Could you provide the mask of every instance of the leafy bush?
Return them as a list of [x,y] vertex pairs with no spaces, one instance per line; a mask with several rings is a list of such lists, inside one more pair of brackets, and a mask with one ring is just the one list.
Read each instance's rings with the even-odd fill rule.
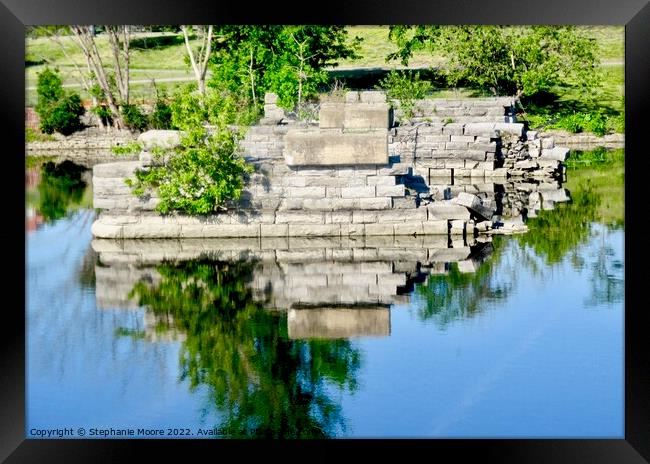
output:
[[123,145],[118,145],[111,148],[112,152],[117,155],[129,155],[139,153],[143,149],[143,145],[137,141],[131,141]]
[[407,118],[413,117],[414,111],[414,101],[425,97],[431,88],[431,83],[420,79],[420,72],[413,73],[393,70],[387,74],[385,78],[380,81],[376,88],[386,90],[389,99],[396,99],[400,101],[400,106]]
[[[251,168],[237,152],[238,134],[227,129],[221,129],[209,136],[205,130],[195,129],[182,139],[181,146],[171,153],[166,164],[136,171],[136,182],[126,182],[133,187],[133,192],[139,196],[145,195],[148,188],[158,188],[161,200],[156,210],[162,213],[168,213],[173,210],[192,215],[206,215],[222,209],[227,200],[239,198],[244,186],[244,174],[251,172]],[[164,153],[159,151],[153,154],[159,161]]]
[[150,124],[149,124],[152,129],[172,129],[172,111],[170,105],[163,100],[162,99],[158,99],[155,104],[152,114],[150,116]]
[[37,88],[38,102],[35,109],[40,119],[40,128],[43,133],[50,134],[54,132],[58,132],[64,135],[68,135],[82,128],[82,125],[79,118],[85,111],[78,94],[65,92],[63,88],[61,79],[57,71],[47,68],[38,75]]
[[132,130],[142,131],[146,130],[149,125],[149,121],[146,114],[137,106],[133,104],[122,104],[121,109],[122,113],[124,122],[127,127]]

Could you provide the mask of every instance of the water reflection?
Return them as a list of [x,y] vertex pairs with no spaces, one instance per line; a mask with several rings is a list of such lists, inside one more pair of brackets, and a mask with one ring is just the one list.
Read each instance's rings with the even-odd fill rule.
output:
[[[622,176],[614,175],[623,163],[602,170],[582,168],[554,191],[570,200],[553,202],[553,210],[545,209],[552,197],[537,185],[495,185],[481,194],[496,200],[502,214],[522,214],[530,227],[528,234],[479,240],[457,237],[404,237],[252,239],[93,241],[89,248],[91,212],[69,214],[84,203],[73,194],[50,195],[53,212],[67,204],[57,226],[32,234],[29,267],[30,425],[69,419],[80,427],[89,416],[100,425],[197,425],[219,428],[225,437],[247,437],[432,436],[481,436],[548,435],[550,430],[582,437],[582,424],[593,424],[595,435],[611,434],[622,411],[615,410],[617,368],[611,357],[620,351],[617,313],[624,296]],[[55,247],[63,257],[77,237],[85,237],[82,247],[54,273],[50,252]],[[93,303],[72,304],[71,289],[90,294]],[[46,183],[72,193],[78,183]],[[161,398],[178,405],[176,410],[162,408]],[[81,405],[56,410],[58,403]]]
[[90,209],[92,205],[92,193],[90,187],[90,181],[91,173],[85,168],[67,160],[58,164],[48,161],[33,166],[26,171],[26,205],[27,209],[26,226],[27,230],[34,230],[42,223],[51,223],[65,217],[73,211],[85,208]]
[[180,361],[180,380],[188,380],[192,390],[201,385],[209,385],[211,401],[225,419],[218,427],[229,437],[300,438],[331,437],[346,432],[340,409],[327,392],[324,384],[332,384],[339,388],[355,391],[357,372],[361,361],[359,352],[346,340],[293,340],[286,334],[286,316],[266,310],[262,301],[256,300],[249,285],[255,264],[251,262],[226,263],[200,260],[156,267],[161,279],[152,285],[144,281],[137,282],[130,294],[155,315],[155,331],[179,330],[185,334]]

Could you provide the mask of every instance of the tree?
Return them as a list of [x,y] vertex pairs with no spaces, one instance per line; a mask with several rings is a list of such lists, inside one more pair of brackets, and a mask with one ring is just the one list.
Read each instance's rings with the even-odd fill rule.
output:
[[596,82],[598,61],[596,55],[597,43],[574,26],[419,26],[415,28],[407,26],[391,26],[389,36],[399,47],[398,51],[388,56],[388,60],[400,58],[406,65],[415,50],[426,48],[432,51],[437,51],[447,58],[446,73],[449,81],[453,86],[463,81],[496,94],[507,94],[519,98],[545,91],[550,92],[557,85],[580,87],[584,90],[591,88]]
[[261,104],[265,92],[270,91],[278,93],[280,106],[289,109],[293,109],[298,100],[303,101],[316,93],[318,86],[328,79],[323,67],[336,65],[338,59],[355,57],[360,39],[356,38],[349,43],[346,29],[341,26],[220,26],[215,28],[214,54],[211,60],[213,75],[209,85],[218,88],[225,88]]
[[68,135],[81,128],[80,116],[84,113],[84,108],[78,94],[65,92],[59,73],[48,68],[38,74],[37,88],[38,102],[35,109],[40,119],[40,127],[42,132],[50,134],[56,131],[64,135]]
[[329,388],[354,392],[357,387],[357,377],[361,364],[361,353],[347,340],[292,340],[287,336],[285,315],[267,309],[255,297],[246,282],[252,281],[257,264],[253,261],[224,262],[202,259],[174,264],[162,264],[158,268],[161,279],[153,285],[140,281],[135,284],[129,295],[156,315],[160,323],[157,330],[176,329],[187,335],[181,347],[181,380],[187,380],[192,390],[207,386],[212,404],[217,409],[226,438],[323,438],[335,436],[345,425],[340,406]]
[[103,61],[95,40],[95,28],[91,26],[71,26],[75,42],[81,49],[98,87],[94,92],[91,88],[91,93],[96,96],[100,94],[106,100],[114,127],[120,129],[124,128],[125,124],[119,106],[129,104],[129,68],[130,54],[129,50],[130,38],[130,26],[104,26],[110,44],[113,68],[111,71]]
[[184,25],[181,27],[189,59],[196,78],[199,91],[204,96],[206,92],[206,85],[205,87],[206,74],[212,46],[213,26],[197,26],[198,34],[200,42],[200,47],[196,55],[190,44],[189,39],[190,32],[188,26]]

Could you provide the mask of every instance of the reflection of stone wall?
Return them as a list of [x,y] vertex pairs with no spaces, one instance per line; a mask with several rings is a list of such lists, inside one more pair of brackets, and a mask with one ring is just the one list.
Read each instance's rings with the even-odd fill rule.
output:
[[306,338],[348,338],[358,336],[390,336],[390,310],[385,308],[348,309],[338,308],[321,308],[319,309],[290,309],[287,318],[289,338],[297,339]]
[[[99,259],[95,268],[97,306],[101,308],[134,308],[138,304],[127,296],[137,282],[156,286],[162,279],[156,268],[159,264],[206,258],[221,262],[249,261],[254,263],[251,279],[246,283],[254,300],[270,310],[288,310],[288,335],[292,338],[345,338],[355,336],[381,336],[390,334],[390,304],[408,304],[415,283],[426,282],[429,274],[446,274],[451,262],[457,262],[461,272],[474,272],[492,251],[491,243],[477,242],[467,243],[462,238],[449,243],[446,236],[397,236],[393,237],[362,237],[357,240],[342,237],[197,240],[140,240],[122,241],[95,239],[91,244]],[[166,340],[179,339],[180,333],[161,334],[156,331],[157,319],[148,312],[145,321],[145,337],[149,340]]]

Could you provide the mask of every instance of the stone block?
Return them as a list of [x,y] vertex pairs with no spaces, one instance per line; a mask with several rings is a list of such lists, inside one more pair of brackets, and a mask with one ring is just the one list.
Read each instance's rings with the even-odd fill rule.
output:
[[390,209],[392,205],[391,197],[384,197],[382,198],[378,197],[376,198],[360,198],[358,201],[358,206],[360,209],[377,210]]
[[560,161],[565,161],[568,157],[569,149],[564,147],[556,147],[548,149],[542,149],[541,158]]
[[370,176],[366,177],[366,182],[368,186],[394,186],[396,183],[396,177],[388,175],[379,175],[377,176]]
[[345,103],[358,103],[359,101],[359,92],[355,91],[347,91],[345,95]]
[[278,224],[294,224],[298,223],[307,224],[324,224],[324,216],[322,212],[314,212],[292,211],[277,211],[275,222]]
[[285,137],[284,157],[289,166],[327,165],[388,164],[388,139],[385,131],[376,131],[361,133],[341,133],[337,131],[315,131],[297,129],[289,131]]
[[450,201],[439,201],[431,204],[426,207],[428,214],[428,220],[464,219],[466,220],[470,219],[470,212],[464,206],[453,203]]
[[394,224],[394,231],[395,235],[424,235],[422,223],[421,221],[407,221],[409,222],[397,223]]
[[446,142],[445,145],[445,149],[448,150],[465,150],[469,147],[467,142]]
[[288,236],[288,224],[260,224],[260,235],[266,237],[283,237]]
[[456,234],[454,235],[464,234],[466,221],[462,220],[454,219],[449,222],[450,226],[449,227],[449,233],[453,235]]
[[440,235],[448,233],[448,222],[445,218],[440,220],[434,220],[426,221],[422,223],[423,233],[425,235]]
[[510,123],[502,122],[495,124],[495,129],[502,133],[507,133],[516,135],[520,137],[523,135],[524,123]]
[[449,123],[445,125],[444,125],[442,130],[443,134],[448,135],[463,135],[463,124],[459,123]]
[[359,96],[361,103],[386,103],[386,93],[381,91],[359,91]]
[[479,216],[483,219],[490,220],[495,211],[493,207],[488,205],[484,203],[482,199],[475,195],[470,193],[462,192],[454,200],[456,203],[465,207]]
[[290,187],[287,189],[290,197],[295,198],[325,198],[326,194],[325,187]]
[[138,161],[122,161],[118,162],[97,164],[93,167],[93,178],[124,178],[133,177],[135,170],[142,167],[142,162]]
[[376,186],[365,186],[363,187],[341,187],[341,198],[361,198],[374,197],[376,194]]
[[476,138],[472,135],[451,135],[450,138],[450,142],[454,142],[465,143],[473,144]]
[[387,185],[378,185],[376,188],[376,195],[379,197],[390,196],[401,197],[405,196],[405,187],[402,183],[398,185],[389,186]]
[[265,93],[264,98],[264,103],[267,104],[277,104],[278,100],[278,95],[274,93]]
[[319,117],[319,127],[322,129],[341,129],[344,127],[345,103],[337,103],[329,102],[327,103],[322,103],[320,108]]
[[137,139],[143,146],[145,150],[150,151],[154,148],[171,149],[178,147],[180,144],[182,133],[181,131],[169,130],[150,130],[140,134]]
[[288,236],[295,236],[308,237],[313,236],[339,236],[341,233],[341,224],[298,224],[290,223],[288,226]]
[[376,212],[377,223],[390,223],[412,221],[426,221],[428,216],[426,209],[421,207],[422,208],[402,209],[394,209],[382,211]]
[[551,137],[545,137],[541,139],[541,145],[542,149],[550,149],[554,148],[554,139]]
[[390,127],[389,120],[389,107],[387,103],[361,103],[357,104],[345,104],[343,124],[344,129],[382,129],[386,130]]
[[365,224],[365,234],[368,236],[390,236],[394,235],[394,229],[393,224],[379,223],[373,224]]

